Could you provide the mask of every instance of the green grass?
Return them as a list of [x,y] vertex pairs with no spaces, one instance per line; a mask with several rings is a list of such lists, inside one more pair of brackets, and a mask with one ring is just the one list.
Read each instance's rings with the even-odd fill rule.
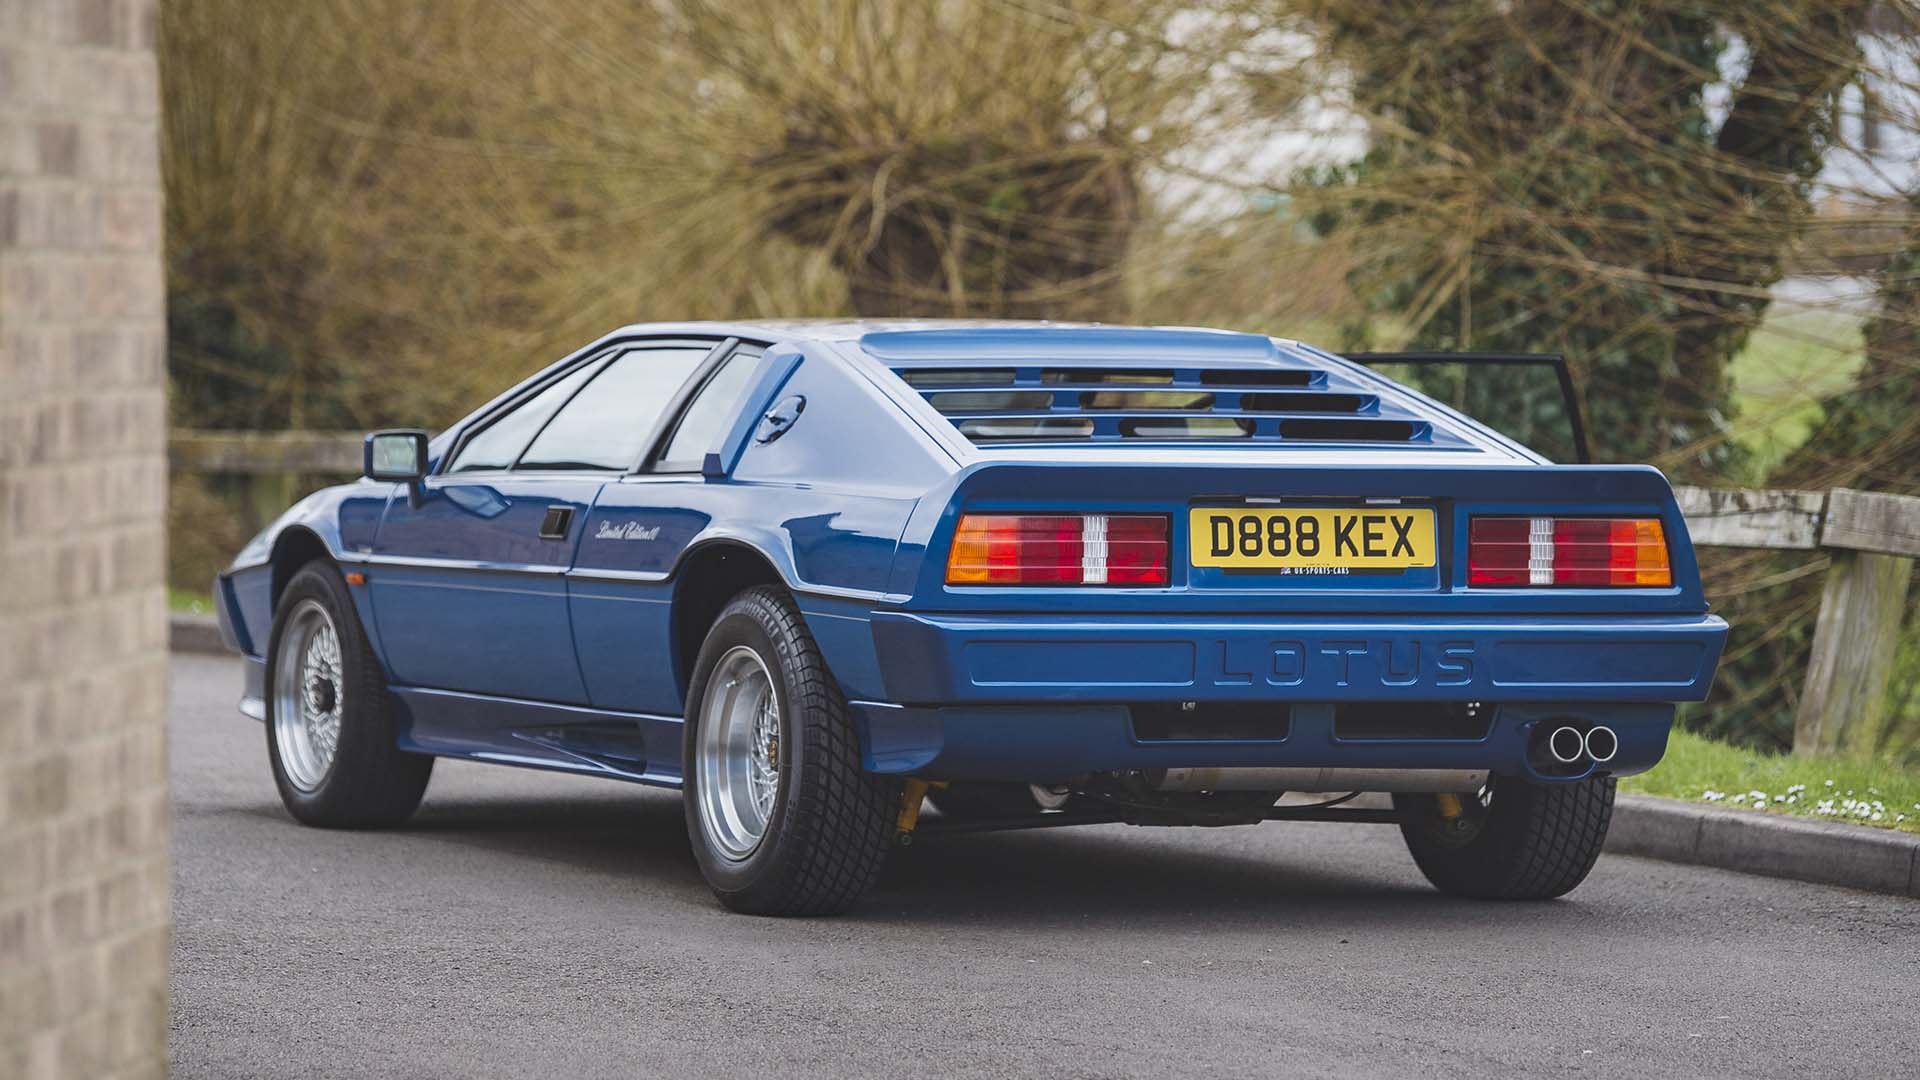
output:
[[171,587],[169,591],[169,610],[176,613],[211,614],[213,610],[210,594],[193,590]]
[[1864,356],[1860,317],[1836,311],[1815,310],[1770,314],[1731,363],[1730,369],[1738,414],[1735,424],[1738,440],[1752,453],[1753,482],[1759,482],[1788,452],[1805,441],[1822,414],[1820,399],[1846,392]]
[[1756,790],[1764,795],[1766,811],[1823,821],[1841,821],[1920,833],[1920,772],[1885,763],[1836,758],[1764,754],[1675,730],[1663,761],[1649,772],[1621,781],[1620,790],[1752,810]]

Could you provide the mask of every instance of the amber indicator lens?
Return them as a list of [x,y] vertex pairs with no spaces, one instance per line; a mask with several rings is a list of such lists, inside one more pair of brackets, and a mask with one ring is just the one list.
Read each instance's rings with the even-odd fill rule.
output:
[[1546,586],[1669,587],[1673,581],[1663,526],[1659,519],[1586,517],[1473,517],[1469,527],[1469,585],[1511,587]]
[[957,585],[1113,585],[1158,586],[1169,583],[1168,519],[1165,515],[1112,514],[1033,515],[1029,514],[967,514],[960,519],[950,551],[945,581]]

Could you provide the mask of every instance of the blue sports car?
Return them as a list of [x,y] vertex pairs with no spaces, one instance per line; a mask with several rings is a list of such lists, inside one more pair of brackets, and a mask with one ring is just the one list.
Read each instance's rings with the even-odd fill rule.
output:
[[[927,829],[1015,828],[1091,822],[1202,826],[1327,819],[1397,823],[1421,869],[1440,890],[1485,898],[1552,898],[1580,883],[1602,848],[1618,776],[1647,769],[1662,756],[1677,703],[1706,695],[1727,629],[1707,608],[1685,525],[1665,479],[1651,467],[1561,465],[1356,361],[1293,342],[1232,332],[1039,324],[754,322],[630,325],[562,359],[439,434],[381,430],[366,437],[364,479],[311,494],[250,542],[216,584],[223,633],[245,659],[244,713],[264,722],[272,774],[293,817],[331,828],[394,825],[412,814],[440,755],[680,787],[698,866],[723,904],[750,913],[823,914],[852,906],[933,803]],[[1392,792],[1388,804],[1345,805],[1347,792]]]

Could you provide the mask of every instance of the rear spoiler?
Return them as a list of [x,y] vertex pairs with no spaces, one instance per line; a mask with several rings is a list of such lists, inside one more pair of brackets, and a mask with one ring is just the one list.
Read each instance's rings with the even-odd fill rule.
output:
[[1453,364],[1468,366],[1546,366],[1554,372],[1565,403],[1577,463],[1590,464],[1592,459],[1583,413],[1565,358],[1560,354],[1503,353],[1491,352],[1360,352],[1343,354],[1344,359],[1363,365],[1390,364],[1434,365]]

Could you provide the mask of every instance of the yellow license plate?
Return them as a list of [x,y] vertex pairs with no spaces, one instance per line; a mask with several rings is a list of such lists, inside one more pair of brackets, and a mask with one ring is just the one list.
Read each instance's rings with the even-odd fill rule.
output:
[[1193,566],[1248,570],[1386,570],[1433,566],[1436,562],[1436,534],[1433,510],[1424,508],[1371,507],[1291,509],[1205,508],[1190,511],[1190,561]]

